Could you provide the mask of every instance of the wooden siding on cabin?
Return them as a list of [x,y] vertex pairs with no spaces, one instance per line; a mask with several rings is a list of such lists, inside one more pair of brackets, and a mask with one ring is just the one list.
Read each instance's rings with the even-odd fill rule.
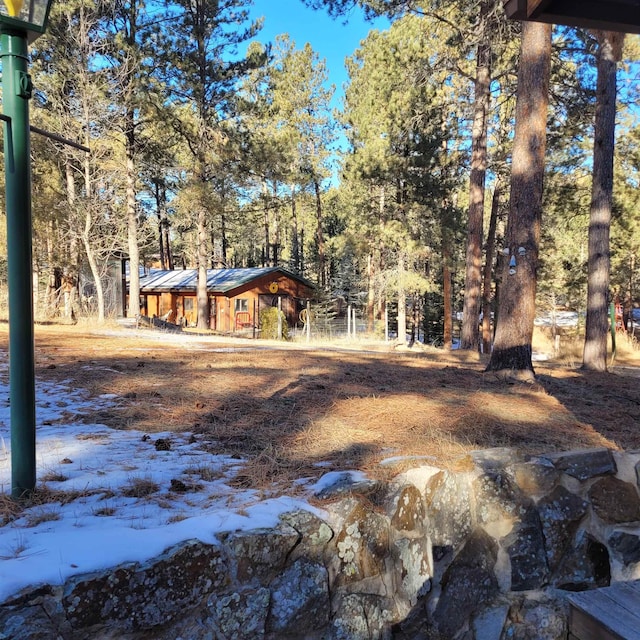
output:
[[[260,311],[271,306],[277,306],[277,299],[281,298],[282,309],[290,326],[295,326],[298,322],[299,309],[305,305],[307,299],[313,296],[313,289],[309,285],[289,277],[282,273],[269,273],[252,280],[224,294],[210,292],[209,297],[210,314],[209,327],[213,330],[226,333],[244,331],[258,327]],[[171,322],[188,326],[195,326],[197,319],[197,300],[194,292],[179,291],[173,292],[146,292],[142,294],[144,302],[143,311],[145,315],[164,318],[171,310],[171,314],[167,319]],[[245,300],[244,309],[236,311],[236,300]]]

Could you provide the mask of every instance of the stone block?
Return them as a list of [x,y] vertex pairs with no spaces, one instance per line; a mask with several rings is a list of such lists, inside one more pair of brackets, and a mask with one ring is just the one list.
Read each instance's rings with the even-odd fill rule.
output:
[[583,481],[601,475],[612,475],[616,473],[617,469],[615,461],[611,451],[605,448],[598,448],[594,449],[585,449],[559,453],[546,454],[543,458],[552,462],[557,469],[579,480]]
[[552,585],[558,588],[570,591],[579,591],[608,586],[611,579],[611,574],[609,554],[606,547],[582,530],[578,535],[576,541],[567,550],[560,562],[550,581]]
[[395,605],[391,599],[372,595],[349,594],[339,598],[339,605],[333,618],[330,639],[335,640],[390,640],[392,636],[391,631],[392,623],[396,621]]
[[517,518],[524,507],[530,505],[531,501],[522,493],[510,475],[505,471],[490,471],[479,476],[473,483],[473,490],[475,495],[476,511],[477,520],[480,524],[485,525],[502,520],[512,521]]
[[546,584],[549,574],[541,523],[538,513],[534,507],[531,506],[519,513],[512,530],[501,542],[509,556],[511,567],[511,591],[520,591],[538,589]]
[[441,471],[430,478],[425,489],[425,497],[426,515],[428,519],[429,535],[434,546],[457,546],[462,543],[472,530],[472,517],[469,484],[465,475],[455,474],[445,471]]
[[216,640],[225,640],[229,638],[236,640],[250,640],[264,638],[267,617],[269,612],[270,596],[269,589],[263,587],[256,589],[245,589],[229,594],[210,597],[208,602],[209,618],[207,622],[216,633]]
[[481,469],[485,471],[498,470],[504,469],[514,463],[522,461],[522,455],[514,449],[506,447],[497,447],[495,448],[471,451],[469,455],[474,464]]
[[301,536],[295,529],[285,524],[275,529],[260,529],[220,534],[218,538],[222,541],[230,556],[230,562],[235,568],[235,577],[240,583],[247,584],[257,580],[260,584],[268,584],[284,567],[288,556],[300,540]]
[[473,632],[473,638],[480,640],[500,640],[509,610],[509,605],[505,604],[493,606],[487,608],[482,611],[473,619],[471,627]]
[[147,564],[129,563],[101,573],[76,577],[67,583],[62,603],[69,621],[74,628],[83,628],[98,624],[108,623],[127,631],[142,630],[165,624],[185,614],[185,611],[198,605],[213,591],[224,587],[228,582],[228,568],[221,555],[220,548],[192,540],[173,547]]
[[420,491],[413,485],[408,485],[401,488],[393,501],[393,507],[391,515],[391,525],[396,529],[403,532],[412,531],[420,531],[424,528],[426,517],[425,506]]
[[640,534],[623,531],[614,531],[609,537],[607,543],[614,556],[624,564],[627,565],[640,562]]
[[469,623],[470,618],[494,599],[498,592],[498,584],[494,572],[497,555],[497,544],[490,536],[480,529],[476,529],[470,536],[443,576],[441,593],[433,615],[434,623],[444,638],[452,638]]
[[394,562],[394,570],[396,589],[399,595],[405,599],[409,606],[414,606],[418,600],[428,593],[431,589],[432,570],[430,560],[430,546],[425,538],[419,539],[412,539],[402,538],[395,541],[391,549]]
[[305,632],[321,629],[329,622],[330,602],[327,570],[325,566],[300,559],[288,567],[271,585],[271,601],[268,630],[275,633],[277,637],[290,635],[296,637],[303,637]]
[[509,471],[513,474],[516,483],[520,489],[525,495],[530,497],[543,495],[551,491],[559,480],[561,473],[549,460],[541,458],[515,464],[509,467]]
[[537,506],[542,526],[548,563],[551,570],[555,570],[566,551],[572,543],[578,527],[588,510],[588,503],[562,486],[557,486],[551,493],[540,500]]
[[382,576],[385,572],[385,563],[389,553],[389,522],[387,517],[369,510],[364,504],[358,503],[344,521],[343,525],[332,542],[335,546],[335,551],[340,563],[338,574],[336,578],[337,584],[341,585],[375,576]]
[[519,603],[515,603],[510,612],[505,628],[503,637],[515,640],[567,640],[567,606],[562,599],[555,599],[539,594],[535,596],[529,599],[522,599]]
[[316,561],[321,560],[328,544],[334,536],[334,532],[328,523],[309,511],[301,510],[283,514],[280,519],[284,524],[294,529],[300,536],[300,542],[293,550],[289,560],[294,560],[298,558],[303,557]]
[[611,524],[634,522],[640,521],[640,497],[636,488],[631,484],[614,477],[607,477],[597,480],[591,487],[588,494],[594,511],[603,522]]

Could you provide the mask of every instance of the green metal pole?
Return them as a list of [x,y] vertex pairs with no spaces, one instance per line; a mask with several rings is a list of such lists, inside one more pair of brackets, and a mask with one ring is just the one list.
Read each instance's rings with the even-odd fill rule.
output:
[[5,124],[4,146],[8,257],[9,311],[9,368],[11,435],[12,497],[19,498],[34,490],[36,481],[35,458],[35,396],[32,251],[31,218],[31,183],[29,105],[32,88],[28,70],[27,33],[4,30],[0,35],[0,55],[2,66],[3,112],[11,120]]

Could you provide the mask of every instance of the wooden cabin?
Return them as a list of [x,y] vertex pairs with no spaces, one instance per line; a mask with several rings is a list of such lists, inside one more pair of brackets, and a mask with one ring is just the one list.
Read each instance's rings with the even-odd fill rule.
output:
[[[247,331],[259,326],[259,317],[262,310],[280,304],[290,326],[294,328],[299,322],[299,316],[306,303],[314,294],[314,285],[305,279],[279,267],[259,268],[207,269],[207,289],[209,305],[209,329],[225,333]],[[160,318],[184,326],[195,326],[197,321],[197,293],[198,273],[196,269],[182,270],[154,270],[140,279],[141,311],[143,315]]]

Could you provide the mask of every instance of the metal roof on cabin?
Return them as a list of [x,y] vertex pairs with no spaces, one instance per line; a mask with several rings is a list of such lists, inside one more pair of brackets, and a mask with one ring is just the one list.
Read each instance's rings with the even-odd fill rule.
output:
[[[271,274],[279,273],[304,283],[310,285],[306,280],[279,267],[267,267],[263,268],[207,269],[207,291],[212,292],[219,292],[224,293],[237,288],[263,276]],[[197,287],[198,272],[195,268],[185,270],[153,270],[147,275],[140,278],[140,293],[163,291],[178,291],[191,290],[195,292]]]

